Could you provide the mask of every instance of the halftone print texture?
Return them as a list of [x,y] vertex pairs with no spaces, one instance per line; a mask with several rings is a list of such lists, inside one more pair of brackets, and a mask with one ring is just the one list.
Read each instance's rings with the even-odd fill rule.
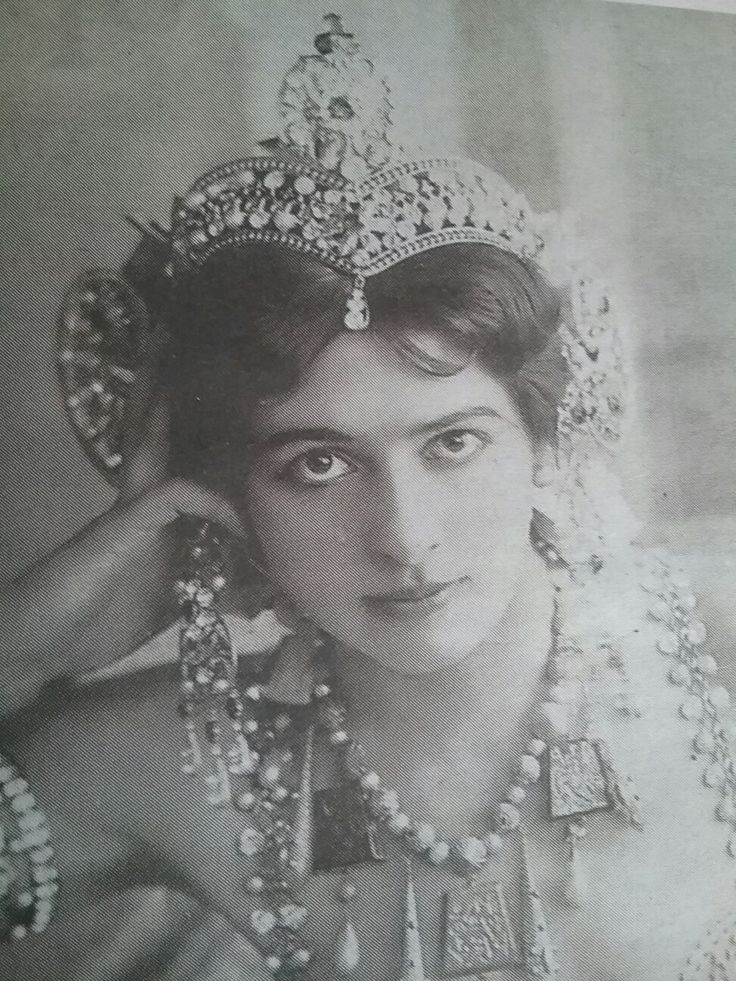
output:
[[736,585],[736,382],[736,17],[718,0],[707,10],[593,0],[346,0],[331,10],[313,0],[57,0],[40,6],[21,0],[3,8],[0,391],[4,394],[0,454],[0,977],[44,981],[451,981],[736,981],[736,626],[732,598]]

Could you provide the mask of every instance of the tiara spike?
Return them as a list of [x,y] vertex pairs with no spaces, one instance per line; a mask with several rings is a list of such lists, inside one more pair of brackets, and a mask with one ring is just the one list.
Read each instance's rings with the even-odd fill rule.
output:
[[153,220],[146,222],[134,215],[127,213],[124,217],[126,222],[138,231],[144,237],[148,236],[163,244],[168,242],[171,234],[157,222]]
[[285,76],[280,92],[280,111],[282,119],[281,142],[304,158],[356,180],[387,163],[392,159],[391,110],[388,82],[377,71],[373,62],[361,56],[359,44],[354,35],[344,29],[341,17],[329,13],[325,18],[327,30],[317,36],[314,43],[316,54],[302,55]]

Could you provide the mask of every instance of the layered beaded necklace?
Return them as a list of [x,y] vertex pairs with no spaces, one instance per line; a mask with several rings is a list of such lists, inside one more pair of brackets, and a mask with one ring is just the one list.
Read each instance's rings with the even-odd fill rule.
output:
[[[424,973],[411,868],[413,857],[455,871],[468,886],[446,897],[444,969],[449,977],[514,967],[522,970],[527,978],[554,978],[556,969],[541,900],[527,859],[522,812],[531,789],[545,776],[548,784],[550,817],[564,821],[568,860],[564,895],[572,906],[580,905],[586,886],[578,847],[586,834],[586,816],[600,810],[617,810],[632,826],[640,823],[638,797],[629,779],[618,776],[608,747],[596,733],[594,714],[585,691],[579,647],[567,640],[558,601],[553,625],[549,699],[540,706],[539,719],[486,835],[449,840],[428,823],[412,819],[402,808],[397,795],[368,764],[363,747],[349,734],[346,709],[336,695],[328,645],[318,633],[286,639],[285,644],[310,644],[314,682],[307,698],[288,698],[308,703],[297,710],[299,718],[273,700],[285,700],[272,684],[248,686],[242,699],[236,687],[235,666],[226,627],[216,608],[215,597],[223,582],[218,542],[208,532],[187,544],[188,575],[177,584],[185,619],[181,635],[182,700],[180,708],[188,732],[182,769],[193,774],[209,754],[213,766],[207,780],[212,804],[232,803],[250,819],[238,837],[241,853],[260,862],[259,872],[247,879],[248,892],[263,897],[263,906],[251,913],[251,928],[262,938],[269,968],[279,980],[308,974],[312,955],[299,938],[308,910],[295,899],[301,882],[311,873],[382,859],[381,833],[386,831],[399,841],[407,859],[402,980],[423,981]],[[501,854],[510,839],[519,842],[522,859],[521,943],[512,927],[500,883],[478,885],[478,874]],[[338,888],[337,898],[348,906],[335,943],[334,968],[343,977],[355,972],[361,960],[360,943],[348,911],[357,889],[347,877]],[[344,780],[338,787],[315,791],[312,785],[312,761],[316,732],[322,733],[337,757]],[[619,677],[619,711],[632,713],[625,691],[625,672],[621,658],[609,650],[607,667]],[[305,742],[299,769],[292,746],[300,723]],[[565,578],[568,573],[553,550],[544,547],[548,564]],[[222,748],[222,716],[234,731],[229,750]],[[203,731],[209,753],[199,750],[198,729]]]
[[[465,885],[446,894],[442,976],[475,978],[514,966],[527,980],[558,977],[541,899],[530,867],[524,835],[525,806],[535,787],[547,783],[549,816],[563,821],[568,860],[562,889],[569,905],[580,906],[587,886],[580,848],[587,831],[586,815],[611,809],[633,826],[640,825],[639,799],[630,780],[618,774],[598,723],[591,676],[604,670],[619,680],[608,692],[608,705],[624,716],[638,716],[637,699],[628,686],[625,659],[614,643],[602,637],[596,669],[581,671],[581,660],[595,659],[565,623],[567,569],[554,578],[558,589],[549,670],[551,688],[487,834],[453,840],[403,811],[397,795],[368,764],[363,748],[349,733],[347,713],[336,694],[329,645],[316,630],[286,637],[270,681],[238,690],[235,661],[227,628],[215,600],[224,583],[217,539],[203,527],[186,545],[185,577],[177,585],[184,617],[180,640],[181,698],[179,710],[186,727],[181,771],[191,776],[203,772],[210,804],[231,807],[240,818],[233,837],[244,857],[258,860],[258,871],[247,878],[246,889],[261,901],[249,918],[276,981],[324,976],[325,971],[302,940],[308,912],[298,895],[308,875],[335,868],[344,872],[334,898],[344,906],[330,967],[343,978],[359,970],[363,957],[350,909],[358,891],[346,872],[348,866],[382,860],[382,832],[398,840],[406,860],[402,962],[396,974],[403,981],[426,981],[412,872],[414,859],[454,872]],[[707,632],[695,615],[695,600],[686,581],[673,575],[667,562],[658,558],[640,570],[650,618],[658,625],[657,646],[671,684],[682,691],[678,713],[692,729],[692,755],[702,761],[702,783],[719,794],[714,814],[727,830],[726,853],[736,860],[736,765],[733,752],[734,724],[728,718],[729,694],[716,680],[716,660],[703,649]],[[59,883],[47,823],[24,781],[10,763],[0,759],[0,784],[18,833],[0,833],[0,896],[9,914],[9,940],[45,930]],[[480,874],[515,841],[521,858],[520,923],[512,927],[501,883],[484,881]],[[344,780],[339,786],[317,791],[312,786],[312,759],[318,734],[336,754]],[[314,670],[306,678],[288,670],[289,684],[279,681],[279,663],[292,657],[299,646],[310,648]],[[544,547],[551,571],[561,571],[557,554]],[[28,875],[13,867],[27,851],[30,861]],[[294,750],[301,738],[303,747],[298,760]]]
[[[443,976],[468,977],[513,967],[529,980],[558,977],[542,904],[528,859],[524,833],[524,809],[530,792],[542,781],[547,783],[549,817],[563,821],[567,860],[562,892],[569,906],[581,905],[587,886],[580,850],[589,814],[610,809],[632,827],[642,826],[638,794],[630,778],[619,774],[603,733],[595,684],[606,688],[606,704],[622,716],[637,717],[640,709],[629,685],[626,657],[613,641],[602,635],[591,652],[565,621],[573,577],[552,547],[537,543],[548,564],[556,592],[547,700],[542,702],[528,742],[486,834],[450,840],[428,823],[413,819],[402,808],[397,795],[368,764],[365,751],[349,731],[346,709],[337,696],[329,641],[315,629],[287,637],[282,646],[283,661],[311,661],[312,668],[302,677],[287,669],[287,692],[277,666],[268,684],[252,684],[239,694],[230,637],[214,600],[224,583],[217,539],[206,528],[186,544],[186,576],[177,585],[184,615],[180,644],[182,681],[180,712],[187,728],[182,770],[190,774],[200,771],[209,755],[208,796],[213,805],[233,805],[249,822],[237,835],[241,853],[260,862],[259,872],[247,878],[246,889],[263,900],[249,919],[265,950],[268,967],[279,981],[310,976],[313,955],[300,938],[308,913],[297,897],[307,875],[382,860],[382,832],[397,838],[407,862],[401,981],[425,981],[412,871],[413,859],[453,870],[467,885],[445,897]],[[706,630],[694,615],[695,602],[686,583],[672,575],[666,562],[658,560],[642,572],[651,618],[659,624],[658,651],[672,663],[668,680],[684,689],[679,714],[697,726],[692,748],[704,758],[703,783],[721,793],[716,816],[731,829],[726,851],[736,858],[736,769],[730,743],[734,730],[724,717],[730,701],[725,688],[715,683],[716,660],[702,650]],[[516,840],[521,856],[521,923],[518,932],[511,925],[501,883],[479,883],[479,873]],[[332,965],[338,976],[351,976],[361,963],[360,942],[349,913],[357,888],[346,874],[335,896],[345,907],[335,945]],[[336,755],[344,780],[336,787],[315,791],[312,780],[313,745],[319,732]],[[223,748],[222,728],[232,730],[229,748]],[[302,740],[301,760],[295,759],[294,744]],[[199,733],[203,733],[208,752],[201,751]]]

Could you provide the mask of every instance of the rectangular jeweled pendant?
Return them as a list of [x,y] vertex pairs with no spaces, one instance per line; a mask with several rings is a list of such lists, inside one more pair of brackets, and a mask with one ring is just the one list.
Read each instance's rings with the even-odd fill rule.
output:
[[567,818],[611,807],[602,765],[594,744],[585,738],[564,743],[551,745],[549,749],[549,803],[551,818]]
[[386,857],[379,841],[375,824],[369,819],[363,797],[359,788],[346,784],[314,792],[313,799],[314,838],[313,868],[317,871],[324,871],[367,862],[381,861]]
[[501,884],[493,883],[478,887],[465,887],[447,893],[445,899],[443,966],[444,973],[451,977],[467,976],[473,972],[482,972],[522,966],[522,958],[512,931]]

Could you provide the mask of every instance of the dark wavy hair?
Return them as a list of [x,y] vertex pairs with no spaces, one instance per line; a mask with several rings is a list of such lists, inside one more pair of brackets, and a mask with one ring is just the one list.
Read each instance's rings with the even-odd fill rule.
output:
[[[297,384],[305,368],[341,329],[346,301],[352,289],[352,280],[311,258],[274,246],[245,246],[214,255],[197,273],[180,283],[171,301],[168,316],[173,340],[163,371],[172,402],[175,466],[185,473],[201,455],[236,446],[248,439],[248,420],[257,400],[286,393]],[[569,379],[557,332],[566,302],[535,266],[510,253],[486,244],[450,244],[409,258],[366,281],[366,293],[371,315],[371,329],[389,340],[406,358],[429,373],[445,376],[461,371],[474,358],[509,386],[534,439],[554,441],[558,406]]]

